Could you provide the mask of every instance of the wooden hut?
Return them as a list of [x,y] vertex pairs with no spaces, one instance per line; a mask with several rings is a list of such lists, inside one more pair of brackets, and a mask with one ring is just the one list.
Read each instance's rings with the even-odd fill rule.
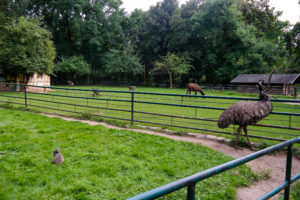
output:
[[[23,83],[23,75],[21,74],[17,76],[17,78],[2,74],[0,70],[0,89],[3,91],[20,91],[21,89],[22,88],[18,85],[14,86],[14,85],[3,84],[6,83],[15,83],[20,84],[18,83]],[[46,74],[44,74],[34,73],[29,79],[27,85],[40,86],[45,86],[49,87],[50,85],[50,76]],[[28,86],[27,89],[28,92],[46,92],[48,89],[36,87],[32,87]]]
[[[271,78],[270,83],[270,87],[268,91],[269,94],[273,94],[284,95],[293,96],[297,95],[297,91],[295,85],[296,83],[300,83],[300,74],[273,74]],[[234,78],[231,82],[231,83],[237,85],[237,91],[239,92],[252,93],[257,93],[258,90],[256,84],[257,86],[258,81],[262,80],[266,83],[268,83],[269,81],[270,74],[241,74]]]

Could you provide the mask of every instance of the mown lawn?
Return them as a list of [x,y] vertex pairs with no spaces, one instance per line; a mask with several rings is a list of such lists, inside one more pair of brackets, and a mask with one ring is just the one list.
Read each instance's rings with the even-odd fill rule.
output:
[[[0,199],[102,199],[125,199],[170,182],[223,163],[233,159],[227,156],[205,147],[199,145],[183,142],[174,141],[169,139],[123,130],[108,129],[99,125],[93,126],[78,122],[69,122],[56,118],[50,118],[36,114],[16,110],[0,109]],[[260,176],[254,174],[248,167],[242,166],[197,184],[197,199],[235,199],[236,187],[248,185]],[[59,145],[66,161],[61,165],[57,166],[52,163],[53,158],[52,153]],[[186,194],[185,189],[165,197],[165,199],[183,199]]]

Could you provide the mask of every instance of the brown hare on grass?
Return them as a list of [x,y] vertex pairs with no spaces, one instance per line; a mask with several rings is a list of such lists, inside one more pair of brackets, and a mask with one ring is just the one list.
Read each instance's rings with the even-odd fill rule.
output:
[[59,146],[56,150],[56,151],[53,152],[54,159],[53,162],[57,165],[61,164],[64,160],[63,156],[60,152],[60,148]]

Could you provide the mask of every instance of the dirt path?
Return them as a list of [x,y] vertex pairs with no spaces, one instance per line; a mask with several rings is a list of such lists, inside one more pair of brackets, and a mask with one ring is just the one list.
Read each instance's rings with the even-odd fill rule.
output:
[[[252,170],[259,172],[269,172],[270,176],[269,180],[263,180],[256,182],[249,187],[238,188],[237,199],[242,200],[253,200],[258,198],[270,191],[284,182],[285,172],[286,155],[282,153],[275,154],[264,156],[258,159],[248,162],[247,165],[251,167]],[[206,139],[202,139],[191,137],[172,135],[152,131],[148,130],[132,129],[122,128],[110,125],[102,122],[98,122],[86,120],[82,120],[71,118],[63,117],[56,115],[52,115],[44,114],[45,116],[52,117],[58,117],[68,121],[78,121],[90,124],[91,125],[102,125],[106,127],[120,130],[124,129],[131,130],[137,132],[160,136],[169,138],[175,140],[182,141],[191,142],[203,145],[225,154],[231,156],[235,158],[239,158],[254,152],[250,150],[245,148],[237,150],[230,146],[224,143],[214,140]],[[293,176],[300,172],[300,160],[293,159],[292,172],[292,176]]]

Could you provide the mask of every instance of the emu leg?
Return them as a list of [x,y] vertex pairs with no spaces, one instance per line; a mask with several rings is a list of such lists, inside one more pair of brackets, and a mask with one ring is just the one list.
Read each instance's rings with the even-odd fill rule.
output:
[[236,150],[238,146],[237,146],[239,139],[239,137],[241,133],[243,127],[241,126],[239,126],[237,136],[236,137],[235,148]]
[[247,130],[247,126],[244,127],[244,132],[247,138],[247,140],[251,150],[254,150],[252,145],[248,137]]

